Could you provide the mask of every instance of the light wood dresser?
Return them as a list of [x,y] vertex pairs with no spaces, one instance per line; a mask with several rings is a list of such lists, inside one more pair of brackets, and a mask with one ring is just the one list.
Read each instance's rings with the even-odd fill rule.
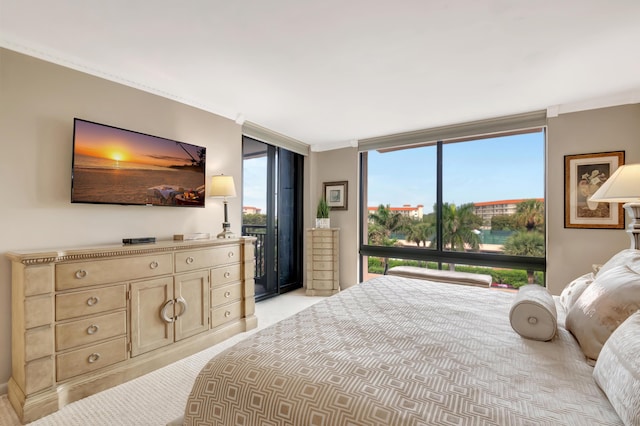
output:
[[327,296],[335,294],[340,291],[339,277],[339,228],[312,228],[307,230],[307,261],[306,294],[309,296]]
[[199,351],[241,332],[257,327],[254,293],[254,238],[245,237],[238,239],[183,241],[162,241],[150,244],[11,252],[7,254],[12,263],[12,375],[8,387],[8,397],[22,422],[29,422],[55,411],[69,403],[142,375]]

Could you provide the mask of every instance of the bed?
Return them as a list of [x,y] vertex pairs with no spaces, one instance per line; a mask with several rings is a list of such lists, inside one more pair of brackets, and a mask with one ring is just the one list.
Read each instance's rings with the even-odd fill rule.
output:
[[594,381],[593,372],[576,340],[564,327],[565,312],[556,296],[558,331],[551,341],[544,342],[522,338],[510,325],[509,314],[515,295],[509,292],[392,276],[382,276],[363,283],[319,302],[297,314],[257,333],[210,360],[197,377],[181,420],[186,425],[457,425],[619,425],[623,423],[603,392]]

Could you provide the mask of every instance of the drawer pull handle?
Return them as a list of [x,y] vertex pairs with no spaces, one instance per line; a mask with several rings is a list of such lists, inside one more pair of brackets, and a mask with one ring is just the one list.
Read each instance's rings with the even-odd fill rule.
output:
[[95,296],[91,296],[93,297],[88,298],[86,302],[88,306],[94,306],[99,303],[99,297]]
[[229,311],[225,311],[224,316],[228,318],[229,317],[231,316],[231,312]]
[[94,363],[98,361],[100,359],[101,355],[98,353],[92,353],[87,359],[89,363]]
[[160,264],[156,261],[152,261],[149,266],[150,266],[151,269],[156,269],[159,265]]
[[233,258],[235,254],[233,253],[235,252],[232,251],[228,252],[228,256],[229,258]]
[[231,276],[230,271],[229,273],[228,271],[224,273],[224,278],[229,278]]
[[186,258],[186,262],[187,264],[191,264],[193,263],[195,259],[192,257],[190,256]]
[[229,298],[231,296],[231,292],[230,291],[226,291],[224,294],[225,299],[226,298]]
[[167,323],[171,323],[175,321],[175,317],[169,317],[167,313],[167,309],[174,304],[174,300],[173,299],[165,302],[162,307],[160,312],[160,316],[163,321]]
[[91,335],[96,334],[99,330],[99,326],[94,324],[91,324],[87,329],[87,334]]
[[76,279],[81,279],[85,278],[88,274],[86,270],[80,269],[75,272],[75,275]]
[[182,305],[181,311],[180,314],[177,315],[176,318],[181,316],[185,314],[188,306],[186,300],[181,296],[176,299],[175,303],[178,304]]

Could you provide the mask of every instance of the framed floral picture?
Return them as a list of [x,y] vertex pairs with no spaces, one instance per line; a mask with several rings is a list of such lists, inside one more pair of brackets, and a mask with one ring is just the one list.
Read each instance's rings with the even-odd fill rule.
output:
[[565,187],[565,204],[564,208],[565,218],[564,228],[583,228],[624,229],[624,213],[621,203],[594,202],[589,199],[612,174],[620,166],[624,164],[624,151],[616,151],[590,154],[567,155],[564,157]]
[[348,210],[347,195],[348,181],[340,181],[338,182],[327,182],[323,183],[323,188],[324,196],[331,210]]

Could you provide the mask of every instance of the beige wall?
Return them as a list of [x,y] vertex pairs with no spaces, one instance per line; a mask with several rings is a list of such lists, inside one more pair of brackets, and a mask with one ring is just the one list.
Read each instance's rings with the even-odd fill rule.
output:
[[358,154],[356,148],[344,148],[335,150],[319,152],[312,152],[309,159],[305,165],[309,173],[310,189],[306,207],[307,215],[306,228],[310,228],[315,226],[316,209],[317,203],[322,194],[323,182],[348,181],[348,189],[347,210],[334,210],[330,212],[331,228],[340,228],[340,281],[341,289],[345,289],[358,283],[358,224],[357,219],[359,182],[358,177]]
[[[151,236],[167,239],[176,233],[195,232],[220,233],[223,217],[222,205],[216,200],[207,200],[205,209],[70,204],[71,161],[73,118],[77,117],[208,147],[207,176],[222,173],[234,175],[239,195],[241,188],[241,127],[230,120],[150,94],[0,48],[0,181],[3,189],[0,204],[0,394],[6,393],[6,383],[10,377],[11,307],[10,263],[2,254],[10,250],[48,248],[118,243],[125,237]],[[230,200],[229,209],[232,230],[240,232],[241,196]]]
[[[622,150],[626,151],[626,163],[640,162],[640,104],[635,104],[566,114],[548,120],[546,178],[547,234],[547,284],[552,293],[559,294],[566,284],[574,278],[591,271],[591,264],[601,263],[620,250],[629,247],[629,238],[623,230],[564,229],[564,155]],[[357,277],[358,271],[357,236],[358,218],[356,209],[351,207],[357,200],[358,158],[357,149],[343,149],[312,154],[312,174],[319,178],[311,183],[311,188],[316,191],[310,199],[308,208],[310,225],[315,215],[315,204],[321,192],[323,180],[349,180],[349,211],[332,213],[332,225],[348,231],[342,236],[341,249],[341,281],[348,286],[358,282]]]
[[640,105],[636,104],[567,114],[548,119],[548,133],[546,203],[548,211],[547,232],[547,284],[553,294],[558,294],[566,284],[576,277],[591,271],[592,263],[602,263],[617,252],[630,246],[630,239],[624,230],[586,229],[564,228],[564,155],[617,151],[625,151],[625,163],[640,163]]

